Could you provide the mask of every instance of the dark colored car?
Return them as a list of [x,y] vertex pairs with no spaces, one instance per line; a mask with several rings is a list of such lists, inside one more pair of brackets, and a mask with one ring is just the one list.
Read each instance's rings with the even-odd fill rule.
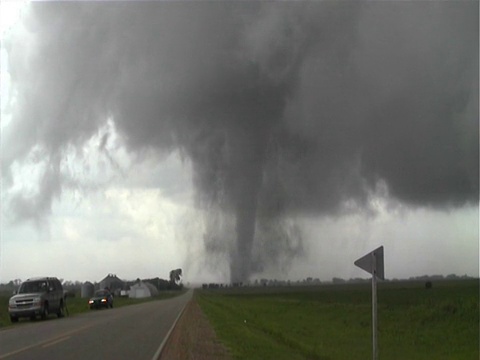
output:
[[103,307],[108,308],[108,307],[113,308],[113,296],[110,291],[104,289],[102,290],[97,290],[94,294],[94,295],[88,302],[90,309],[98,309]]

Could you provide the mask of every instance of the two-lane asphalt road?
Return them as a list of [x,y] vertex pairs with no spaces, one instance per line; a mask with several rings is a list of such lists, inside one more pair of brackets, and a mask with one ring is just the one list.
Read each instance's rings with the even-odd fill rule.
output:
[[21,359],[90,359],[139,359],[152,360],[176,319],[192,295],[192,289],[185,294],[171,299],[147,302],[141,304],[106,310],[94,311],[76,316],[59,319],[52,318],[45,321],[39,321],[19,326],[10,327],[0,332],[0,359],[16,360]]

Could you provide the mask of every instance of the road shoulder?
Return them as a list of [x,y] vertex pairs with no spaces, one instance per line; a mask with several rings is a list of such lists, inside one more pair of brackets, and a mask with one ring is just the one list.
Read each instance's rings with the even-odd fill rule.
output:
[[221,344],[217,338],[214,330],[210,324],[208,319],[203,312],[193,296],[187,305],[175,328],[172,332],[159,358],[161,360],[169,360],[178,359],[182,360],[193,359],[231,359],[227,349]]

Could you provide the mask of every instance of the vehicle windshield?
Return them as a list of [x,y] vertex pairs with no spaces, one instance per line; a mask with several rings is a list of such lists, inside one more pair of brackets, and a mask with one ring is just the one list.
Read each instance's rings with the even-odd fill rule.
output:
[[26,293],[33,293],[46,292],[47,290],[47,282],[45,281],[28,281],[30,282],[26,282],[22,283],[18,292],[19,294]]
[[105,296],[109,295],[109,292],[106,290],[99,290],[95,292],[95,296]]

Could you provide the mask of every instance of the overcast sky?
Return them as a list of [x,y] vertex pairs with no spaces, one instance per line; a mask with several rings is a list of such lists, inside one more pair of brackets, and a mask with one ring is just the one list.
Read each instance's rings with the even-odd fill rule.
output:
[[352,262],[380,245],[384,245],[386,278],[402,278],[426,274],[479,275],[479,125],[478,2],[215,2],[54,2],[25,4],[21,7],[2,3],[2,111],[1,134],[2,206],[0,253],[0,282],[43,275],[72,280],[98,281],[111,272],[124,279],[167,277],[170,269],[183,268],[185,282],[242,281],[264,277],[281,279],[369,277]]

